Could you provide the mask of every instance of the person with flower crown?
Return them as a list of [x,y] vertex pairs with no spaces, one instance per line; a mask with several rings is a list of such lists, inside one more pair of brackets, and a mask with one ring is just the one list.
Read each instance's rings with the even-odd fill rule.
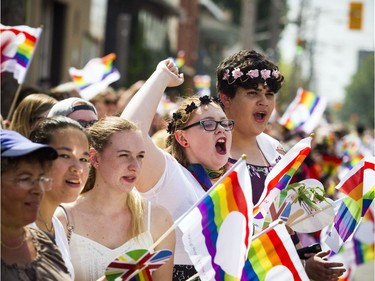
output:
[[[160,62],[154,72],[128,104],[121,116],[138,124],[142,131],[146,144],[146,156],[144,162],[144,168],[137,182],[137,188],[145,198],[161,205],[167,208],[175,221],[204,195],[206,191],[225,171],[230,151],[234,121],[227,118],[218,100],[207,96],[200,97],[196,96],[189,97],[183,100],[169,122],[168,128],[167,151],[162,150],[154,144],[148,134],[151,123],[159,103],[166,88],[180,85],[184,80],[172,60],[168,59]],[[182,234],[178,228],[176,234],[176,246],[174,264],[173,280],[185,280],[194,275],[196,271],[188,255],[183,248]]]
[[[282,85],[284,79],[277,66],[267,59],[264,55],[252,50],[242,50],[232,55],[227,57],[220,62],[216,70],[216,85],[219,98],[223,105],[226,115],[236,123],[233,133],[233,139],[230,154],[229,163],[234,163],[244,154],[248,155],[246,161],[252,185],[254,206],[258,203],[265,185],[264,183],[267,175],[285,153],[283,148],[279,141],[264,133],[276,105],[276,96]],[[308,254],[305,267],[308,277],[314,280],[337,280],[345,271],[342,263],[324,260],[329,254],[329,250],[316,254]],[[290,229],[293,241],[297,247],[301,247],[297,234]]]

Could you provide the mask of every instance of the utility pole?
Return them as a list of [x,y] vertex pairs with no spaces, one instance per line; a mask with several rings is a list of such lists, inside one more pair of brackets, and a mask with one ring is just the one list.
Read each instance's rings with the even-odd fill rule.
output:
[[241,35],[242,45],[243,49],[254,49],[255,41],[255,32],[256,10],[256,0],[242,0],[241,4],[242,8],[241,21]]

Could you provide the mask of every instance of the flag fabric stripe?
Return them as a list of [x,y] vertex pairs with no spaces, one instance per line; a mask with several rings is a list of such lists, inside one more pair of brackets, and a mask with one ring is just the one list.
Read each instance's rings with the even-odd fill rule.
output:
[[[308,137],[301,140],[290,149],[276,165],[267,176],[265,182],[265,189],[259,201],[261,202],[254,210],[255,217],[260,217],[259,213],[263,213],[262,217],[264,218],[266,213],[269,211],[270,206],[280,192],[282,190],[286,188],[292,177],[296,171],[300,166],[306,157],[309,153],[311,149],[311,137]],[[263,228],[261,225],[263,220],[261,219],[256,222],[256,226],[259,228]]]
[[73,81],[79,89],[80,94],[83,99],[89,100],[94,97],[100,92],[104,90],[112,83],[120,79],[120,75],[117,69],[114,67],[113,62],[116,57],[115,53],[111,53],[104,57],[91,59],[85,66],[83,69],[77,69],[73,67],[69,68],[69,73]]
[[356,202],[349,197],[346,197],[343,201],[339,208],[339,210],[334,220],[334,226],[339,234],[341,232],[341,236],[344,242],[351,236],[355,229],[360,219],[361,215],[360,211],[361,209]]
[[1,72],[7,71],[13,73],[13,77],[17,80],[18,84],[23,84],[26,76],[27,71],[32,59],[35,50],[37,45],[38,40],[42,31],[42,28],[33,28],[25,25],[15,26],[11,27],[0,24],[1,36],[1,40],[3,45],[1,49]]
[[[266,231],[257,238],[252,241],[248,254],[248,259],[246,260],[241,281],[266,280],[271,270],[275,269],[279,275],[277,280],[284,281],[290,280],[292,274],[294,280],[309,280],[304,270],[295,248],[287,231],[285,225],[277,223],[276,227],[274,222]],[[276,266],[280,266],[276,270]]]
[[247,169],[245,160],[242,159],[232,167],[234,170],[226,174],[225,178],[219,180],[208,192],[183,218],[178,224],[183,234],[183,241],[185,249],[188,253],[202,281],[237,280],[241,277],[243,267],[250,244],[252,229],[252,211],[251,184]]
[[[214,190],[197,206],[202,215],[202,225],[203,233],[206,238],[205,241],[207,249],[211,256],[216,256],[216,247],[218,236],[218,230],[225,218],[230,212],[239,211],[244,214],[246,214],[246,221],[250,220],[247,215],[248,212],[245,198],[237,178],[237,174],[234,170],[228,177],[224,179],[222,183]],[[224,273],[218,265],[213,262],[211,263],[217,274],[217,280],[221,280]],[[247,230],[245,237],[245,241],[249,241],[249,231]]]
[[317,96],[315,93],[299,88],[295,98],[292,102],[288,107],[281,118],[280,117],[279,123],[289,130],[296,130],[303,131],[308,134],[312,132],[318,124],[319,121],[326,107],[327,102],[326,98]]

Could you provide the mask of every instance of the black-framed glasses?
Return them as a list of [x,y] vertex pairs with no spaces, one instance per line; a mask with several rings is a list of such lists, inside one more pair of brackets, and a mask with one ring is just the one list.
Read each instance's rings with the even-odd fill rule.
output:
[[24,177],[26,178],[5,179],[1,179],[4,181],[7,181],[12,182],[16,185],[20,187],[25,190],[28,190],[34,187],[36,182],[37,183],[38,183],[40,187],[41,187],[46,191],[51,189],[52,188],[53,180],[52,178],[46,177],[33,178],[29,177]]
[[219,121],[209,119],[207,120],[201,120],[192,124],[189,125],[181,129],[181,130],[185,130],[195,126],[201,125],[205,131],[215,131],[217,128],[219,124],[223,127],[225,131],[232,131],[234,127],[234,120],[228,119],[221,120]]
[[75,120],[84,128],[88,128],[90,127],[98,121],[96,120],[87,121],[85,120]]

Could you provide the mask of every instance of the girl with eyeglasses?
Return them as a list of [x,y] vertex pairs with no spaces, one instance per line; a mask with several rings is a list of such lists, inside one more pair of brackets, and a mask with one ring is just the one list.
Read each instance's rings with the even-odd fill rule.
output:
[[63,225],[54,214],[59,205],[63,203],[69,203],[75,201],[82,190],[88,178],[89,170],[89,143],[88,136],[84,129],[76,121],[64,116],[58,116],[53,118],[45,118],[38,122],[30,135],[30,139],[34,142],[49,145],[57,151],[58,157],[52,164],[49,175],[53,179],[52,188],[45,192],[36,220],[32,225],[48,234],[58,247],[62,254],[66,265],[73,280],[75,279],[74,269],[70,257],[68,242]]
[[[152,141],[148,134],[154,114],[166,88],[180,85],[184,80],[172,60],[167,59],[159,63],[155,71],[129,103],[123,112],[121,116],[140,125],[146,145],[146,156],[144,160],[144,170],[137,182],[137,189],[141,191],[143,196],[150,201],[158,203],[168,209],[175,221],[204,195],[207,189],[225,172],[231,145],[234,122],[227,119],[218,100],[206,96],[202,97],[195,96],[187,98],[182,102],[170,121],[168,126],[167,151],[160,150]],[[196,272],[188,255],[183,248],[182,233],[177,228],[176,233],[176,249],[175,254],[173,280],[186,280]]]

